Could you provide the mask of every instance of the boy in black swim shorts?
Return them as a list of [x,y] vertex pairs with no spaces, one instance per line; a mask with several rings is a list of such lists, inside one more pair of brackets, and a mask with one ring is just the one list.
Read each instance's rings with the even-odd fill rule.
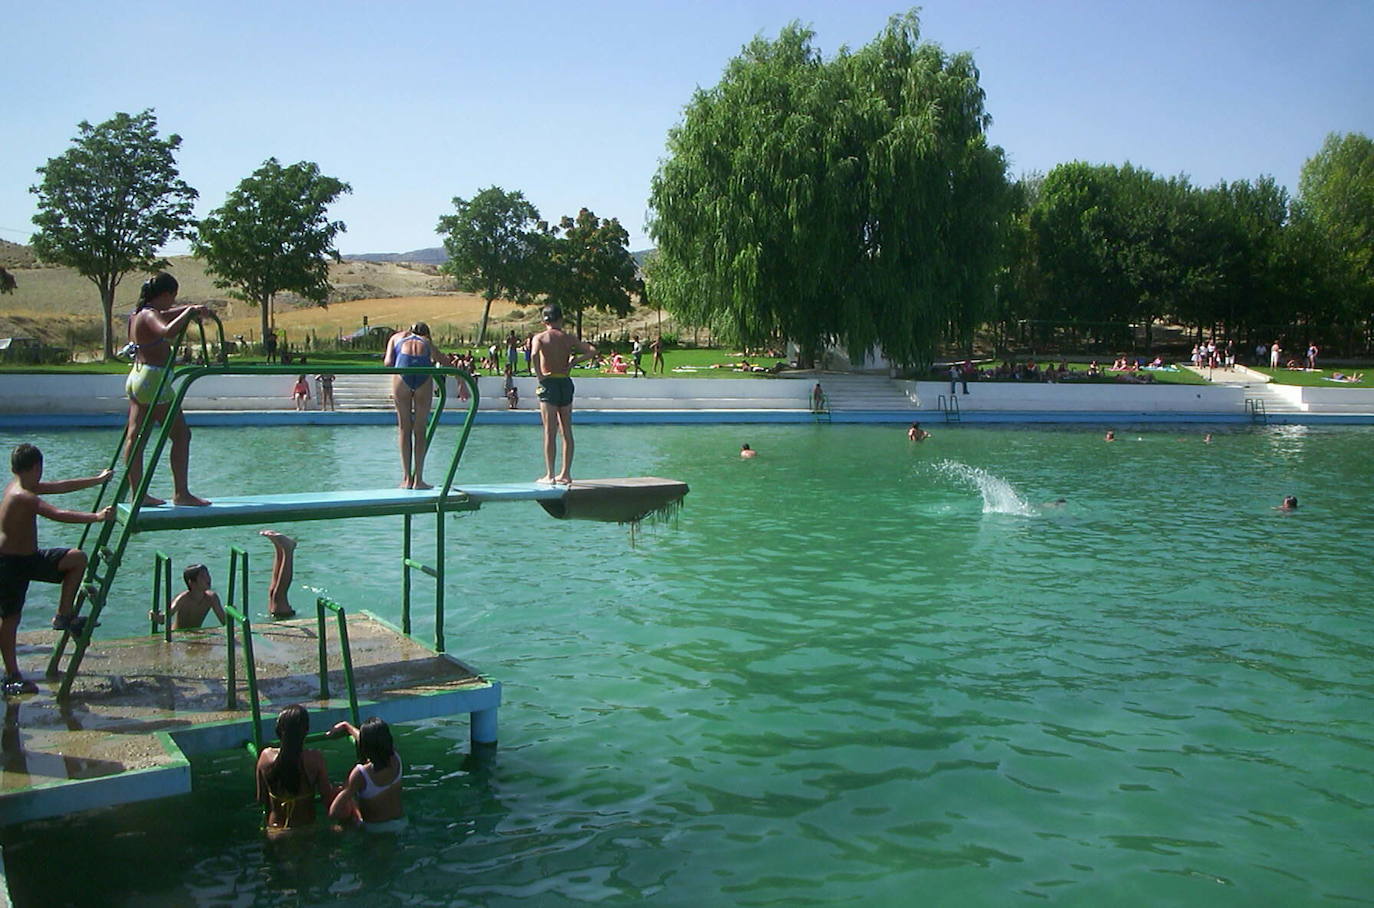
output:
[[[570,375],[571,368],[582,358],[596,355],[595,347],[563,331],[563,317],[559,306],[552,304],[545,307],[543,315],[546,330],[534,336],[531,345],[531,364],[537,378],[543,434],[545,473],[536,482],[542,484],[571,484],[570,471],[574,450],[571,416],[574,388]],[[563,469],[555,475],[556,440],[560,433],[563,441]]]
[[5,489],[0,502],[0,648],[4,663],[3,691],[7,695],[37,692],[37,687],[22,678],[17,665],[16,648],[17,632],[29,584],[34,580],[62,585],[58,609],[52,624],[54,629],[81,635],[86,619],[74,615],[75,598],[87,564],[86,555],[80,550],[64,548],[38,549],[36,516],[67,523],[94,523],[109,519],[115,510],[111,506],[96,513],[60,509],[43,500],[40,494],[58,494],[83,489],[106,481],[112,473],[109,469],[93,477],[53,482],[42,482],[43,460],[41,450],[30,444],[21,444],[12,451],[12,470],[15,477]]

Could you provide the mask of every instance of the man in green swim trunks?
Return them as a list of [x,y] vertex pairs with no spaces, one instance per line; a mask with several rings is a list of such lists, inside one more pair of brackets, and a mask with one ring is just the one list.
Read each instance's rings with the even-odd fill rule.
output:
[[[543,319],[547,329],[533,337],[531,348],[531,365],[538,382],[537,394],[543,427],[545,474],[535,482],[543,484],[571,484],[570,469],[574,452],[574,444],[571,418],[574,387],[570,374],[570,369],[582,359],[596,355],[596,347],[563,331],[563,316],[559,306],[552,304],[544,308]],[[563,466],[561,472],[555,473],[556,435],[561,433],[563,441]]]

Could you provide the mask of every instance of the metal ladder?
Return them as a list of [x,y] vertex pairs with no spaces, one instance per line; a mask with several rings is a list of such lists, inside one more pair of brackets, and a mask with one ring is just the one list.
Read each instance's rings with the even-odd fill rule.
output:
[[1245,398],[1245,409],[1252,422],[1259,423],[1268,424],[1268,418],[1266,408],[1265,400],[1257,397]]
[[948,395],[940,394],[937,399],[937,408],[943,412],[945,423],[954,423],[961,422],[961,413],[958,398],[952,394]]

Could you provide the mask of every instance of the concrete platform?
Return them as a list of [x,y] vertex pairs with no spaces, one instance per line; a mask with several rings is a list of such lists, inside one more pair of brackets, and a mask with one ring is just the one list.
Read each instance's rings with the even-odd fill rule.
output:
[[[189,755],[240,747],[253,737],[240,638],[236,652],[237,710],[227,707],[225,628],[178,631],[169,645],[158,635],[91,643],[68,703],[55,701],[56,680],[44,681],[40,676],[58,636],[47,629],[20,634],[19,664],[43,690],[37,695],[6,699],[0,767],[0,825],[190,791]],[[361,717],[377,715],[391,722],[470,713],[485,743],[495,743],[495,715],[502,689],[453,657],[435,652],[368,612],[348,615],[348,629]],[[322,731],[350,715],[335,624],[332,614],[326,626],[330,700],[320,700],[318,632],[315,616],[254,625],[254,645],[264,740],[271,740],[276,713],[285,705],[300,702],[311,711],[311,731]]]

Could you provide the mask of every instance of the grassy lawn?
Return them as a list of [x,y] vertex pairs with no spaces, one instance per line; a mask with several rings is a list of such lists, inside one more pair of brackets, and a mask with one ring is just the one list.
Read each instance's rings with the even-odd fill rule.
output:
[[[1322,369],[1310,372],[1304,370],[1276,369],[1265,367],[1250,367],[1271,377],[1273,382],[1279,384],[1329,388],[1340,388],[1344,387],[1367,388],[1374,387],[1374,370],[1359,368],[1345,367],[1334,369]],[[1341,382],[1329,380],[1334,373],[1341,373],[1345,375],[1364,374],[1363,380],[1358,382]]]
[[[761,373],[746,373],[726,368],[711,368],[715,365],[725,365],[740,360],[728,350],[671,348],[664,351],[666,372],[650,377],[748,379],[769,378],[773,376]],[[125,362],[79,363],[55,365],[0,365],[0,372],[17,373],[126,373],[130,366]],[[381,364],[381,353],[376,351],[340,352],[307,352],[307,360],[302,369],[313,372],[330,365],[352,365]],[[230,356],[230,365],[256,365],[264,362],[261,356]],[[599,376],[612,377],[611,373],[577,369],[577,375],[583,377]],[[647,371],[652,365],[652,354],[646,350],[641,365]],[[613,345],[629,363],[628,345]],[[778,360],[750,358],[750,362],[770,366]],[[608,356],[612,345],[601,345],[601,352]],[[450,352],[462,352],[460,346]]]

